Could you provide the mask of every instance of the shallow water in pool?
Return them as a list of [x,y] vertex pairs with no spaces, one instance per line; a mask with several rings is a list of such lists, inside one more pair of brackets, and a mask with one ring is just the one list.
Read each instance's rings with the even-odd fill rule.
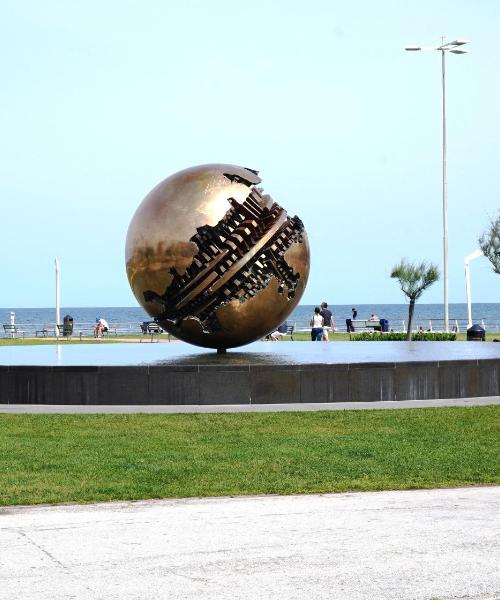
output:
[[97,345],[61,344],[33,346],[5,346],[0,348],[0,365],[61,366],[105,366],[220,365],[276,365],[382,363],[487,359],[500,359],[500,343],[484,342],[346,342],[320,343],[287,341],[283,342],[257,342],[219,355],[214,351],[189,345],[181,342],[165,343],[122,343]]

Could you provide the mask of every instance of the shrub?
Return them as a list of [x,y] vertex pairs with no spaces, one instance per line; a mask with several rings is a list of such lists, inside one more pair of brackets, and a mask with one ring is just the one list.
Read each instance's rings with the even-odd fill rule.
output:
[[[369,332],[364,332],[350,336],[352,341],[406,341],[407,337],[407,333],[393,332],[381,334]],[[434,332],[424,332],[422,333],[412,333],[411,341],[456,341],[456,333]]]
[[412,333],[412,341],[456,341],[456,333],[436,332],[422,332],[418,333]]

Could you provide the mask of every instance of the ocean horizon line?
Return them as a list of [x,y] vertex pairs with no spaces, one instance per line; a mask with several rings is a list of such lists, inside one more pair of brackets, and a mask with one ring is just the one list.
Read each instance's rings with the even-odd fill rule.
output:
[[[61,308],[70,308],[87,309],[98,308],[131,309],[142,308],[139,304],[133,305],[102,305],[98,304],[90,305],[83,305],[61,304]],[[361,306],[365,307],[372,306],[399,306],[408,305],[408,302],[380,302],[375,301],[366,303],[328,303],[332,306],[352,306],[356,307]],[[23,310],[42,310],[55,309],[55,305],[47,306],[8,306],[0,307],[0,311],[5,310],[12,310],[16,309]],[[496,304],[500,305],[500,301],[472,301],[472,306],[484,304],[489,305]],[[442,306],[443,302],[418,302],[415,306]],[[296,306],[315,306],[319,303],[300,303]],[[466,305],[466,302],[448,302],[449,306],[454,305]]]

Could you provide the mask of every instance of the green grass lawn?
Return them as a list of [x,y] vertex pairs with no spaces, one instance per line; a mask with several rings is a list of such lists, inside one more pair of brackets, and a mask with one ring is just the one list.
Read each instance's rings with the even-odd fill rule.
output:
[[483,407],[295,413],[152,415],[0,415],[0,504],[5,505],[177,497],[257,494],[278,494],[424,488],[498,483],[500,479],[499,452],[500,406]]

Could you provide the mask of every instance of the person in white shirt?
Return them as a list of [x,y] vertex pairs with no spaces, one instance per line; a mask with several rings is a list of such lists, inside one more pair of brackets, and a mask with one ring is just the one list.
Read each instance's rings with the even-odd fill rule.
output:
[[94,337],[99,338],[97,337],[102,337],[103,333],[108,331],[109,327],[108,322],[104,319],[100,317],[96,317],[96,323],[94,333]]
[[272,341],[277,341],[286,336],[286,334],[281,332],[277,330],[276,330],[270,334],[270,337]]
[[310,321],[310,326],[312,327],[311,332],[311,337],[312,341],[322,341],[323,334],[324,320],[323,316],[321,314],[321,309],[318,307],[316,307],[313,315]]

